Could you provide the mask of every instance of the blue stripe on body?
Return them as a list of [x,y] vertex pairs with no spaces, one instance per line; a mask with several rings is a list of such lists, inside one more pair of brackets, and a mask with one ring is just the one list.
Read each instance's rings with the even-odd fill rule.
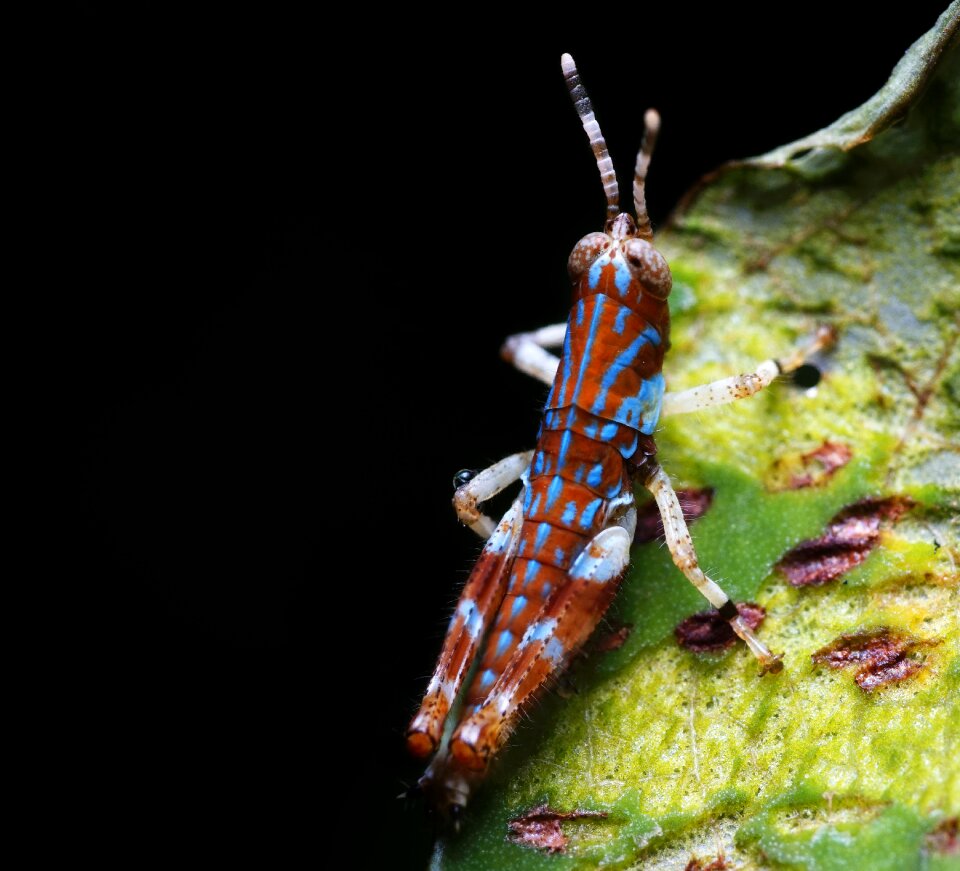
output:
[[602,309],[603,307],[603,297],[599,297],[596,302],[587,337],[576,384],[570,400],[571,403],[576,403],[578,399],[582,385],[584,377],[588,369]]
[[552,637],[555,631],[557,623],[556,618],[549,618],[535,622],[526,632],[523,641],[524,644],[536,641],[545,641]]
[[604,469],[602,463],[596,463],[591,469],[587,477],[587,483],[590,487],[595,488],[599,486],[602,481]]
[[510,630],[506,629],[501,632],[499,637],[496,649],[496,654],[498,657],[503,655],[507,650],[513,639],[513,634]]
[[613,261],[616,271],[614,281],[620,295],[624,296],[629,288],[631,281],[631,274],[622,256],[617,256]]
[[561,518],[561,520],[564,524],[571,525],[575,519],[577,508],[576,502],[572,501],[567,503]]
[[557,666],[563,659],[566,652],[563,643],[555,636],[549,639],[544,649],[544,656]]
[[[561,356],[563,371],[562,379],[558,382],[555,377],[547,399],[546,408],[553,408],[561,402],[560,397],[565,396],[571,373],[572,362],[570,350],[570,328],[568,327],[564,339]],[[577,307],[576,322],[579,326],[583,318],[583,305],[582,300]],[[556,391],[559,386],[559,397]]]
[[483,628],[483,616],[477,608],[474,600],[469,598],[460,602],[450,622],[452,628],[458,617],[462,618],[464,630],[470,637],[474,639],[478,638]]
[[603,267],[609,262],[609,253],[604,253],[593,262],[588,274],[588,285],[590,289],[595,289],[598,287],[602,274]]
[[605,407],[608,393],[623,371],[627,370],[635,361],[641,349],[650,342],[646,329],[625,349],[617,356],[603,376],[596,400],[590,410],[595,414],[601,414]]
[[617,423],[607,423],[600,429],[600,439],[603,441],[610,441],[614,439],[618,433],[619,428]]
[[469,621],[472,614],[475,613],[475,601],[470,597],[459,602],[457,607],[451,618],[449,625],[452,628],[459,616],[463,618],[465,627]]
[[[564,361],[562,389],[561,394],[565,392],[572,370],[572,357],[570,349],[570,336],[571,330],[568,328],[566,332],[562,349],[562,356]],[[579,301],[577,308],[577,324],[582,323],[584,309],[583,302]]]
[[616,318],[613,329],[616,334],[622,335],[626,326],[626,322],[632,312],[628,307],[621,306]]
[[589,503],[584,509],[581,515],[579,522],[580,526],[585,529],[591,528],[596,514],[603,502],[603,499],[597,498]]
[[562,492],[563,488],[563,479],[556,475],[551,481],[547,493],[547,498],[545,506],[546,511],[550,511]]
[[521,595],[516,597],[512,605],[510,620],[512,620],[516,618],[526,606],[529,600],[524,596]]
[[494,683],[495,679],[495,675],[493,671],[488,669],[483,672],[480,685],[481,689],[486,689]]
[[549,535],[551,528],[550,524],[546,522],[541,522],[538,527],[534,547],[538,552],[544,545]]
[[527,584],[533,581],[539,572],[541,565],[537,560],[531,560],[527,563],[527,567],[523,587],[526,587]]
[[558,470],[562,470],[564,468],[567,454],[569,450],[571,439],[571,434],[570,430],[565,430],[561,438],[560,448],[557,459],[557,466]]
[[662,373],[658,373],[645,383],[650,384],[650,395],[646,397],[645,403],[647,407],[644,414],[644,424],[640,431],[648,435],[654,431],[660,416],[665,385]]
[[637,396],[631,396],[623,399],[615,414],[615,419],[637,429],[636,424],[643,418],[643,425],[639,427],[640,431],[646,434],[651,434],[655,428],[659,417],[664,389],[664,381],[661,372],[644,381]]

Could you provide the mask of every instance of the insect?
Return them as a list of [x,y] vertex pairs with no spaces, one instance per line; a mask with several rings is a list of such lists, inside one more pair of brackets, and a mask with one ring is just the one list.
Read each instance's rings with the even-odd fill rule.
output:
[[[752,632],[724,591],[701,570],[676,494],[657,460],[653,436],[660,414],[687,413],[754,395],[781,373],[798,368],[806,355],[795,351],[787,360],[762,362],[755,371],[676,393],[665,393],[661,369],[668,342],[671,272],[652,242],[652,229],[645,202],[645,181],[660,122],[655,110],[648,110],[633,179],[634,216],[620,210],[617,177],[602,134],[571,55],[561,58],[564,77],[597,162],[607,201],[605,230],[588,234],[575,245],[568,262],[574,302],[567,322],[508,338],[502,353],[515,367],[551,386],[534,450],[511,455],[474,476],[461,478],[453,501],[460,519],[487,540],[459,599],[424,698],[406,733],[407,749],[419,759],[434,756],[419,784],[437,809],[455,820],[514,728],[520,711],[567,663],[592,633],[613,599],[626,570],[636,524],[635,485],[649,489],[660,511],[667,544],[675,564],[730,624],[760,662],[763,672],[780,671],[780,659]],[[498,524],[482,512],[479,506],[518,480],[522,490]],[[464,695],[458,721],[447,723],[471,667],[474,676]],[[827,341],[821,333],[806,353]],[[547,349],[563,346],[559,359]]]

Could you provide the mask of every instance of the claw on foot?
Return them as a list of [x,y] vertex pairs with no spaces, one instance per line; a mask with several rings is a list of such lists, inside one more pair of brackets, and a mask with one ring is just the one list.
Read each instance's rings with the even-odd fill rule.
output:
[[782,654],[774,654],[754,633],[739,614],[728,622],[734,631],[747,645],[759,662],[761,675],[769,674],[776,674],[782,671],[783,667],[782,660]]

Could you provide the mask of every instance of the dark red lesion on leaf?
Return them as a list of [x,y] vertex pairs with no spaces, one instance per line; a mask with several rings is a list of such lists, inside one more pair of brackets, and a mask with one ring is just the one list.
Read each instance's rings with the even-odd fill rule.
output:
[[836,668],[851,667],[855,669],[854,679],[863,691],[869,692],[889,684],[900,682],[918,673],[926,664],[919,654],[923,648],[934,646],[937,642],[919,639],[883,627],[871,631],[840,636],[828,645],[812,654],[813,662]]
[[778,459],[773,470],[774,485],[771,489],[780,490],[792,490],[825,484],[837,471],[849,463],[853,455],[851,447],[845,443],[828,440],[812,451]]
[[719,855],[713,859],[708,861],[696,857],[692,857],[684,868],[684,871],[725,871],[730,867],[727,863],[724,855]]
[[598,637],[594,644],[594,650],[597,652],[607,652],[616,650],[623,646],[631,633],[633,628],[633,623],[623,623]]
[[548,853],[564,853],[569,842],[561,827],[562,822],[590,818],[605,819],[609,814],[599,811],[575,810],[568,812],[560,812],[552,809],[545,803],[533,808],[517,817],[510,819],[508,823],[508,839],[511,843],[542,850]]
[[895,496],[881,499],[866,499],[846,507],[829,522],[823,536],[803,541],[784,555],[777,565],[792,586],[822,585],[834,580],[865,560],[879,540],[883,521],[895,522],[915,503],[906,497]]
[[[678,644],[685,649],[699,653],[720,651],[730,647],[736,642],[737,638],[728,621],[724,620],[716,609],[709,609],[687,618],[677,625],[674,631]],[[752,603],[738,603],[736,607],[740,616],[750,629],[756,630],[764,620],[766,613],[762,606]]]
[[[664,531],[660,514],[655,502],[652,501],[638,508],[636,531],[633,544],[641,544],[656,540],[664,536]],[[703,515],[711,506],[714,492],[712,488],[690,488],[675,491],[685,519],[689,524]]]
[[960,833],[958,833],[958,817],[954,816],[944,820],[927,835],[927,847],[929,851],[944,855],[960,855]]

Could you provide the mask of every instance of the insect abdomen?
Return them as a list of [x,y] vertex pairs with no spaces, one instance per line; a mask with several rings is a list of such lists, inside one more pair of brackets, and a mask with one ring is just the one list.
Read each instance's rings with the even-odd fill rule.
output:
[[[517,553],[508,584],[508,590],[488,639],[484,659],[467,696],[468,705],[481,702],[522,639],[525,629],[533,623],[550,594],[568,581],[569,569],[588,543],[604,525],[610,501],[630,486],[623,459],[616,443],[625,439],[632,442],[635,434],[624,432],[622,439],[602,443],[573,429],[559,430],[542,429],[532,463],[524,503],[524,516]],[[581,414],[581,423],[589,425],[591,416]]]

